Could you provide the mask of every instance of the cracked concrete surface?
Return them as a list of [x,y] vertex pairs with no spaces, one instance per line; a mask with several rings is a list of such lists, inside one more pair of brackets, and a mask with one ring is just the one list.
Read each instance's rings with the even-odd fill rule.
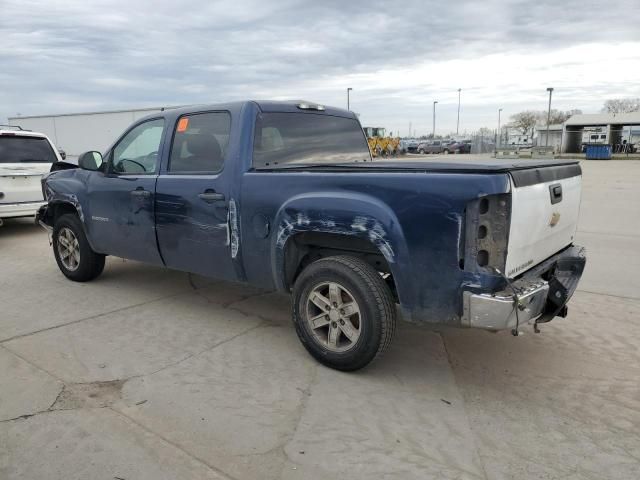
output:
[[585,187],[578,240],[589,248],[589,262],[581,287],[571,303],[570,316],[543,326],[540,336],[528,331],[521,337],[465,330],[428,330],[400,323],[395,344],[381,360],[365,370],[349,374],[332,371],[315,363],[300,346],[292,326],[287,296],[110,258],[103,276],[87,285],[70,283],[58,272],[44,232],[26,220],[8,220],[0,235],[0,479],[292,479],[374,478],[395,479],[640,479],[640,324],[639,265],[640,224],[628,220],[640,217],[640,161],[583,162]]

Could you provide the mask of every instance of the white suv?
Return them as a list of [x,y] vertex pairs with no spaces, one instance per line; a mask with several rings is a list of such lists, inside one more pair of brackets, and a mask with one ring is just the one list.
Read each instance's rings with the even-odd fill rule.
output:
[[23,130],[19,127],[13,126],[0,126],[0,226],[3,218],[33,216],[39,207],[45,203],[43,197],[41,185],[41,177],[50,171],[52,163],[62,160],[59,153],[46,135],[39,133]]

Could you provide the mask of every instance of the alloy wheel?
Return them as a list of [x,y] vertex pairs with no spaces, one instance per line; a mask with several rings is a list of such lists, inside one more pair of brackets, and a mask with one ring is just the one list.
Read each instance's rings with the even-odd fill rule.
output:
[[78,269],[80,262],[80,248],[78,240],[73,231],[70,228],[64,227],[58,232],[57,247],[60,260],[64,267],[70,271],[74,271]]
[[361,317],[360,308],[353,295],[343,286],[335,282],[325,282],[315,286],[308,295],[305,318],[310,330],[318,342],[324,347],[331,351],[338,352],[343,352],[352,348],[357,342],[361,332]]

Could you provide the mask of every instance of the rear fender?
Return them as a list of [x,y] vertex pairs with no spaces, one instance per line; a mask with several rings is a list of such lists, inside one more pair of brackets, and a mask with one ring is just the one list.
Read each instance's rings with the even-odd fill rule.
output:
[[295,235],[305,232],[316,232],[345,235],[365,239],[374,244],[386,260],[395,278],[400,265],[408,257],[406,242],[398,220],[390,208],[379,200],[364,194],[339,192],[314,192],[293,197],[280,207],[276,215],[274,225],[275,234],[272,238],[272,269],[275,283],[279,289],[286,289],[284,254],[287,241]]

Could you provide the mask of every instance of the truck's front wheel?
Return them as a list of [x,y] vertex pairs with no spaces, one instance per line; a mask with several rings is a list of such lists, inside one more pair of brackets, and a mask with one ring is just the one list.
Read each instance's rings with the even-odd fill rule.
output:
[[394,299],[388,287],[378,272],[367,263],[357,258],[348,256],[335,256],[316,261],[305,269],[296,281],[293,293],[293,318],[298,336],[311,355],[325,365],[339,370],[350,371],[362,368],[384,352],[391,342],[396,322]]
[[83,228],[78,217],[73,214],[64,214],[56,220],[53,230],[53,249],[55,258],[61,272],[69,279],[80,282],[90,281],[102,273],[105,263],[105,256],[97,253],[92,250],[85,235]]

